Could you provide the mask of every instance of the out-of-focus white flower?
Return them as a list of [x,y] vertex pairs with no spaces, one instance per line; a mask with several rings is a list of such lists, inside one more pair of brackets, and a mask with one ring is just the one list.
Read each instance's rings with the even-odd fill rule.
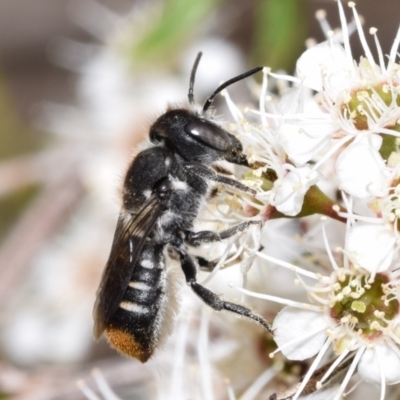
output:
[[99,393],[101,397],[99,398],[91,388],[86,385],[85,381],[80,380],[76,383],[78,387],[84,395],[88,400],[122,400],[115,393],[112,389],[103,375],[99,369],[95,369],[91,372],[94,379]]

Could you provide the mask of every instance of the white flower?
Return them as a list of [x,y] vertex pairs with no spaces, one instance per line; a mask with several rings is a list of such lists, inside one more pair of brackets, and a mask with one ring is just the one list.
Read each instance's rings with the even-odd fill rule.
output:
[[[322,116],[318,119],[321,114],[320,111],[309,102],[303,112],[303,119],[285,121],[280,128],[278,132],[279,142],[287,154],[290,160],[296,165],[300,166],[304,165],[318,154],[329,145],[331,133],[338,129],[335,125],[333,121]],[[315,123],[309,123],[311,118]]]
[[399,65],[394,62],[398,46],[399,36],[394,43],[386,66],[376,35],[376,29],[371,29],[370,33],[375,35],[379,56],[379,62],[375,61],[366,41],[359,17],[353,3],[348,3],[352,9],[357,26],[357,31],[366,56],[358,63],[353,60],[349,40],[346,21],[340,0],[338,1],[341,22],[344,46],[331,40],[308,49],[299,59],[297,65],[297,72],[302,84],[319,92],[317,96],[317,100],[323,110],[330,113],[334,121],[343,129],[345,134],[356,135],[363,131],[368,131],[378,133],[387,133],[398,136],[397,132],[391,128],[395,125],[400,114],[397,104],[399,72]]
[[[343,68],[347,62],[346,54],[343,48],[339,43],[331,42],[323,42],[308,49],[301,55],[296,64],[297,77],[301,80],[303,85],[312,89],[318,92],[329,90],[329,97],[333,99],[337,98],[343,87],[352,83],[349,75],[349,71]],[[326,81],[328,78],[329,86],[326,87]]]
[[[393,238],[382,225],[370,225],[363,223],[357,223],[347,231],[343,265],[339,267],[329,249],[324,227],[322,233],[333,271],[329,277],[303,270],[291,264],[277,260],[265,254],[259,256],[281,266],[292,269],[297,275],[297,283],[302,285],[307,293],[310,303],[304,304],[289,300],[242,290],[247,294],[289,305],[278,314],[273,323],[274,337],[280,351],[290,360],[303,360],[318,355],[298,388],[292,400],[297,399],[315,372],[322,358],[331,351],[337,358],[323,376],[318,376],[317,388],[322,387],[331,380],[335,381],[336,370],[342,363],[348,363],[348,369],[334,399],[340,398],[357,366],[359,375],[366,381],[381,385],[381,398],[383,399],[386,385],[391,385],[400,381],[400,319],[399,312],[400,298],[399,273],[389,270],[393,253]],[[304,275],[316,281],[315,285],[308,285],[299,275]]]
[[367,348],[364,353],[358,365],[358,371],[365,381],[372,383],[376,383],[378,378],[382,373],[385,377],[385,381],[389,386],[400,382],[399,374],[400,368],[400,359],[398,351],[393,351],[393,344],[392,346],[385,344],[378,344],[371,348]]
[[364,136],[360,137],[354,141],[344,150],[340,154],[336,162],[336,169],[337,179],[340,187],[350,195],[360,198],[365,198],[373,196],[378,196],[382,195],[386,180],[386,167],[384,161],[378,151],[381,145],[382,141],[381,137],[372,133],[370,136]]
[[391,228],[392,234],[397,240],[399,237],[399,228],[400,206],[400,161],[399,157],[400,155],[398,151],[393,151],[388,160],[385,177],[384,188],[383,193],[370,201],[369,204],[370,209],[374,212],[377,218],[388,227]]
[[[279,142],[292,162],[297,165],[303,165],[313,160],[317,161],[313,168],[317,169],[321,164],[338,152],[339,156],[336,163],[337,178],[341,187],[351,195],[362,198],[382,193],[384,177],[384,162],[379,153],[382,142],[380,135],[385,133],[399,138],[398,123],[400,116],[399,99],[400,65],[395,63],[400,37],[400,30],[393,44],[387,63],[386,64],[376,35],[376,29],[371,29],[370,33],[374,35],[380,59],[376,62],[367,44],[360,20],[353,3],[348,3],[353,11],[357,31],[366,56],[358,63],[352,57],[347,23],[341,2],[338,2],[341,22],[343,45],[339,43],[335,35],[327,33],[328,41],[310,48],[304,52],[297,62],[297,78],[269,73],[271,76],[294,82],[299,92],[297,102],[302,105],[296,109],[292,108],[286,110],[280,118],[284,121],[277,133]],[[305,87],[317,91],[314,100],[314,109],[310,112],[309,100]],[[277,116],[272,113],[264,113],[264,118],[275,120]]]
[[284,177],[275,181],[270,194],[269,204],[276,207],[277,210],[288,216],[296,216],[301,210],[305,195],[310,187],[316,183],[319,179],[320,175],[317,171],[313,171],[310,166],[305,166],[296,168],[287,163],[286,167],[288,171]]
[[[297,167],[286,162],[286,154],[279,140],[279,131],[288,126],[278,120],[273,129],[266,125],[261,128],[256,127],[245,120],[242,114],[231,100],[226,92],[225,97],[232,114],[237,121],[238,136],[244,145],[246,153],[250,164],[258,164],[262,166],[249,174],[244,182],[258,191],[257,198],[267,207],[272,206],[285,215],[290,216],[295,216],[301,211],[305,195],[311,186],[319,180],[321,176],[315,169],[307,165]],[[291,93],[281,101],[280,107],[284,108],[283,104],[292,109],[297,109],[296,98],[296,93]],[[261,98],[265,97],[267,75],[268,71],[264,71],[263,91]],[[272,176],[268,176],[269,171]]]
[[[321,348],[326,340],[326,322],[324,318],[320,318],[320,312],[313,310],[299,309],[292,307],[286,307],[278,314],[274,321],[275,334],[274,338],[278,346],[286,346],[282,350],[283,354],[290,360],[305,360],[315,355],[317,351]],[[305,335],[306,331],[310,335]]]
[[347,258],[355,265],[360,266],[373,275],[378,272],[382,272],[388,269],[392,263],[395,251],[396,239],[387,228],[382,224],[370,224],[362,222],[356,222],[350,229],[346,237],[346,243],[345,245]]

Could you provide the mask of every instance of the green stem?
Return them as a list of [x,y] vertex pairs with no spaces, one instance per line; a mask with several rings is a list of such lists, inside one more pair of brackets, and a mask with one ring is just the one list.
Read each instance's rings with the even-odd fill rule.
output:
[[269,215],[268,219],[287,218],[299,218],[315,214],[319,214],[324,215],[344,223],[346,223],[346,218],[339,216],[332,206],[338,206],[342,212],[346,212],[347,210],[336,202],[331,199],[327,196],[314,184],[307,192],[304,199],[303,206],[299,214],[293,217],[286,216],[280,212],[275,208],[272,209]]

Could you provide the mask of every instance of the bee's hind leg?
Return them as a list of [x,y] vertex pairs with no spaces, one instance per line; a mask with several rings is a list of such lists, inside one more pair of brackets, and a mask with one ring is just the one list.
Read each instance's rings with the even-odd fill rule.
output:
[[263,326],[268,332],[272,333],[272,326],[263,318],[257,314],[253,313],[250,309],[240,305],[222,300],[212,291],[197,283],[196,278],[197,271],[193,259],[187,254],[181,254],[180,256],[181,266],[185,276],[186,282],[190,285],[192,289],[202,300],[202,301],[215,310],[218,311],[224,310],[232,312],[244,317],[251,319]]

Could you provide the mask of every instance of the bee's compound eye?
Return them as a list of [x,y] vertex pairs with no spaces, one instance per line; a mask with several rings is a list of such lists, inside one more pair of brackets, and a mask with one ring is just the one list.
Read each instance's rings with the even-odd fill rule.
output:
[[215,125],[206,121],[198,120],[186,124],[184,128],[186,133],[200,142],[216,150],[222,151],[226,151],[229,147],[231,143],[228,133],[222,129]]

